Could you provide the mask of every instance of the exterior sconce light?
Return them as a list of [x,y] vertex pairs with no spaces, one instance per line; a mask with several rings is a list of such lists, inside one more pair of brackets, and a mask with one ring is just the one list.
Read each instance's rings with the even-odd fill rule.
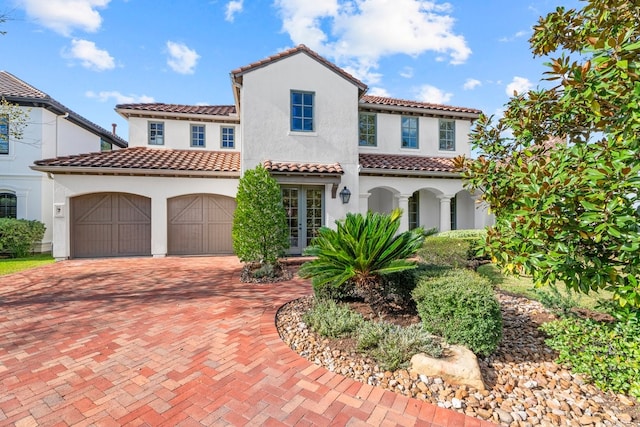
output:
[[349,202],[351,194],[350,190],[345,186],[340,192],[339,194],[343,204],[347,204]]

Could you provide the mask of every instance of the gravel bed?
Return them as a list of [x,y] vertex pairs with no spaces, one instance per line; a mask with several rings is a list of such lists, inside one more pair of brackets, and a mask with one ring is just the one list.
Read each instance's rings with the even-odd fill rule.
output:
[[540,426],[617,426],[640,425],[640,413],[637,401],[626,396],[603,393],[564,367],[555,363],[556,353],[544,344],[544,334],[538,330],[538,325],[552,316],[540,303],[523,298],[499,293],[504,323],[503,339],[495,354],[478,360],[487,389],[482,391],[465,386],[452,385],[436,377],[419,376],[402,369],[393,372],[381,370],[374,362],[351,350],[347,342],[322,338],[309,329],[301,318],[309,307],[313,298],[307,297],[292,301],[281,308],[276,316],[276,325],[283,341],[303,357],[334,372],[371,385],[430,402],[441,407],[448,408],[505,426],[517,427]]

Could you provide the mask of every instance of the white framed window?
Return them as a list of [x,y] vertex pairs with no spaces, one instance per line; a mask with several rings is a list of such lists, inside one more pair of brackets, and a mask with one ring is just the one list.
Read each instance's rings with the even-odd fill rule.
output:
[[315,130],[314,125],[314,99],[315,95],[313,92],[291,91],[291,126],[289,130],[299,132],[312,132]]
[[148,145],[164,145],[164,122],[148,122]]
[[205,147],[205,125],[191,125],[190,130],[191,128],[191,141],[190,145],[193,147]]
[[455,120],[449,120],[439,119],[439,150],[446,151],[455,151]]
[[376,113],[360,113],[359,118],[359,146],[369,146],[373,147],[377,146],[376,129],[377,128],[376,121]]
[[9,155],[9,120],[8,116],[4,115],[0,117],[0,155]]
[[407,148],[418,149],[418,118],[414,117],[403,116],[401,119],[401,148]]
[[235,127],[221,127],[221,148],[227,148],[231,149],[235,148]]

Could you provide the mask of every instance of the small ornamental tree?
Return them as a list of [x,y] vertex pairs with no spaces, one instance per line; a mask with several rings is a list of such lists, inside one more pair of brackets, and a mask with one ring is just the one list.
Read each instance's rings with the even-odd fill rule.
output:
[[261,164],[254,169],[245,171],[240,180],[236,198],[237,206],[235,211],[232,232],[233,246],[236,254],[242,262],[257,264],[261,267],[272,268],[277,262],[278,258],[284,255],[286,250],[289,246],[289,241],[286,223],[286,214],[283,207],[280,187]]
[[473,146],[480,154],[476,160],[457,158],[457,164],[471,189],[480,189],[496,218],[496,224],[487,233],[486,246],[496,262],[507,271],[532,275],[538,285],[562,280],[571,289],[585,293],[601,289],[611,290],[622,306],[640,307],[640,216],[637,207],[640,202],[640,30],[640,2],[626,0],[587,0],[581,10],[559,8],[538,21],[530,42],[535,56],[558,55],[549,60],[546,79],[552,87],[515,95],[509,102],[503,118],[496,122],[486,116],[479,119],[472,134]]

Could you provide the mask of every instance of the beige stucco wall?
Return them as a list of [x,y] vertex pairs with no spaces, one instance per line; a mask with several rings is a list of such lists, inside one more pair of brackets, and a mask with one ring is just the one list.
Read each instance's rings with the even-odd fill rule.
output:
[[469,136],[471,125],[470,120],[460,119],[456,120],[455,134],[456,138],[455,151],[439,150],[439,118],[429,117],[419,117],[418,124],[418,149],[401,147],[401,124],[402,114],[392,114],[377,112],[376,116],[377,146],[373,147],[363,146],[359,147],[360,152],[367,153],[377,153],[420,156],[453,157],[460,155],[470,155]]
[[[345,186],[352,192],[350,204],[343,205],[339,198],[332,199],[330,191],[325,190],[325,224],[331,226],[336,219],[343,218],[347,211],[358,211],[358,88],[349,80],[304,53],[299,53],[244,74],[241,92],[241,120],[243,132],[242,170],[250,169],[266,160],[291,162],[340,163],[344,171],[338,191]],[[314,104],[314,122],[315,128],[313,132],[291,132],[290,127],[290,94],[292,90],[311,92],[315,93]],[[298,183],[303,184],[311,182],[301,177]]]
[[[242,133],[242,129],[238,123],[228,123],[216,121],[211,116],[207,122],[185,119],[178,120],[174,119],[156,118],[145,118],[133,117],[128,119],[129,133],[129,147],[136,147],[160,148],[169,149],[184,149],[224,151],[240,151],[241,147]],[[149,122],[163,122],[165,127],[165,136],[164,145],[148,145],[148,134]],[[205,147],[191,147],[191,125],[205,125]],[[221,127],[233,127],[236,132],[235,138],[236,138],[234,149],[221,148]]]
[[139,195],[151,198],[152,221],[151,226],[151,248],[153,256],[159,257],[167,255],[167,199],[180,195],[193,194],[217,194],[235,198],[239,179],[231,178],[199,178],[149,177],[142,176],[130,177],[124,176],[70,175],[59,174],[55,176],[54,207],[61,211],[53,219],[53,236],[54,240],[53,255],[56,259],[67,259],[70,255],[70,202],[73,197],[90,193],[113,192],[119,192]]

